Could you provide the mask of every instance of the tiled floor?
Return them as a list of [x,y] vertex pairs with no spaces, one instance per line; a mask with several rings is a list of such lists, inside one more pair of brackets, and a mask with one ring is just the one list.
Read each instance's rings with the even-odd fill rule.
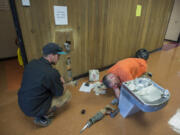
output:
[[[72,93],[72,98],[71,102],[64,107],[62,109],[53,121],[51,125],[45,128],[39,128],[33,124],[32,118],[26,117],[20,110],[17,103],[17,91],[20,86],[22,75],[22,68],[18,66],[16,60],[9,60],[7,61],[0,62],[0,135],[78,135],[80,130],[84,125],[86,121],[113,99],[113,95],[112,91],[108,91],[106,95],[96,96],[93,92],[89,93],[85,93],[79,92],[79,88],[83,81],[87,81],[89,78],[84,78],[79,80],[77,86],[66,86]],[[161,110],[156,112],[148,113],[144,113],[140,112],[133,115],[125,119],[118,115],[113,119],[107,116],[105,118],[86,130],[86,131],[81,134],[88,135],[177,135],[168,125],[168,121],[180,106],[180,97],[179,99],[180,91],[180,46],[175,48],[167,49],[157,52],[153,53],[148,61],[148,71],[152,72],[154,81],[171,92],[171,97],[169,103]],[[86,109],[86,113],[83,115],[80,113],[82,109]],[[101,77],[107,72],[105,71],[101,73]]]

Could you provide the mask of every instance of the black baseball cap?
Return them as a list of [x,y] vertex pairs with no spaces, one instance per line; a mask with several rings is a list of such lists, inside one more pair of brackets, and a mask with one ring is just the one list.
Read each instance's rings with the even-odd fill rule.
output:
[[53,54],[58,54],[63,55],[67,54],[67,53],[63,51],[63,49],[57,44],[53,43],[49,43],[43,47],[43,53],[44,55]]

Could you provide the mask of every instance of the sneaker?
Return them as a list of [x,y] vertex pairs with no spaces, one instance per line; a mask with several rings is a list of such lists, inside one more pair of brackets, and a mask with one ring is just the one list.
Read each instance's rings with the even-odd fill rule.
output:
[[44,127],[48,126],[51,122],[51,120],[43,116],[41,117],[35,117],[34,122],[36,125]]

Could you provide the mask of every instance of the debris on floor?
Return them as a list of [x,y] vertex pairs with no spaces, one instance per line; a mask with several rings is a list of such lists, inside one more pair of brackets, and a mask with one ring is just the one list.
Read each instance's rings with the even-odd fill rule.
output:
[[174,114],[172,118],[171,116],[171,118],[168,122],[168,123],[172,129],[176,132],[180,134],[180,109],[178,109],[175,115]]
[[78,80],[74,80],[74,81],[67,82],[65,85],[70,86],[68,85],[76,87],[78,84]]
[[81,85],[81,86],[79,91],[84,92],[89,92],[87,93],[91,92],[91,91],[94,87],[95,85],[91,83],[87,82],[89,83],[85,82]]
[[92,88],[93,90],[94,91],[96,95],[106,94],[106,89],[107,89],[105,85],[101,82],[94,82],[94,83],[89,81],[87,82],[83,82],[83,83],[80,88],[80,91],[83,92],[89,92],[87,93],[91,92]]
[[89,81],[99,81],[99,70],[93,69],[91,70],[89,70]]
[[112,106],[113,105],[118,105],[119,103],[119,99],[115,98],[111,101]]
[[81,111],[81,114],[85,114],[86,112],[85,108],[84,110],[83,108]]
[[93,91],[94,91],[96,95],[105,94],[106,94],[106,89],[107,89],[105,85],[101,82],[95,82],[94,85]]

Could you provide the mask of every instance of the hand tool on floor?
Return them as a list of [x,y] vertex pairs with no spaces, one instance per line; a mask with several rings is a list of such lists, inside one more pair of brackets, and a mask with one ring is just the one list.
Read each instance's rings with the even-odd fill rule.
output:
[[88,120],[88,121],[85,126],[81,129],[80,133],[82,133],[88,126],[88,128],[96,122],[100,120],[104,117],[104,114],[102,112],[98,112],[98,113]]
[[118,105],[119,103],[119,99],[115,98],[111,101],[112,102],[110,104],[114,105]]
[[113,118],[119,113],[119,108],[116,109],[112,112],[110,113],[110,117]]
[[81,129],[80,133],[82,133],[85,129],[90,127],[95,123],[100,120],[107,114],[109,114],[113,111],[114,111],[116,110],[109,105],[108,105],[103,109],[101,109],[97,114],[96,112],[96,116],[95,114],[92,118],[89,119],[85,126]]

